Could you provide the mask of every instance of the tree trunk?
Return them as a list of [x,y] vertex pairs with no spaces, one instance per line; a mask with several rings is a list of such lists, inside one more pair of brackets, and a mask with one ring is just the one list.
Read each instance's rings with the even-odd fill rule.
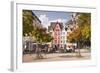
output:
[[40,44],[37,44],[36,51],[36,58],[39,59],[43,58],[43,57],[41,53],[41,49],[39,45]]
[[81,54],[80,50],[81,46],[80,48],[80,43],[81,42],[77,41],[77,45],[78,51],[78,57],[81,57]]

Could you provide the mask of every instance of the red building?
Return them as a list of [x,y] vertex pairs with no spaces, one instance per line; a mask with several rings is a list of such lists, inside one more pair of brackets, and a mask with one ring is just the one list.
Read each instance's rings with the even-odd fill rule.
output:
[[51,22],[51,24],[48,28],[50,33],[51,30],[52,34],[53,38],[54,38],[52,43],[56,45],[59,45],[60,47],[61,41],[61,32],[63,27],[63,23],[55,22]]
[[54,28],[54,43],[56,44],[60,44],[61,38],[60,39],[61,35],[61,29],[59,23],[56,23],[55,27]]

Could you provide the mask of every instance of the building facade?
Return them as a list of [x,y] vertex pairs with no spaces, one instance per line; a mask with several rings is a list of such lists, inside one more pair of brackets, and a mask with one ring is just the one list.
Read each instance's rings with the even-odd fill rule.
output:
[[61,47],[64,48],[66,47],[67,37],[67,33],[65,29],[65,24],[63,24],[63,29],[61,31]]
[[33,18],[34,18],[33,21],[33,25],[32,23],[33,27],[43,28],[42,27],[42,26],[41,22],[37,16],[32,12]]
[[67,38],[66,35],[65,25],[63,23],[59,22],[51,22],[51,24],[48,28],[49,31],[53,37],[53,39],[52,44],[57,46],[63,48],[65,47]]
[[53,42],[57,45],[60,45],[61,41],[61,29],[59,23],[56,23],[55,27],[54,28],[54,38]]

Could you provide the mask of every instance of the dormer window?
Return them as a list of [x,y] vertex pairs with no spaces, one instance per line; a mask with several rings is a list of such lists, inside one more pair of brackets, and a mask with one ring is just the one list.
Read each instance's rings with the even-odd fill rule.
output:
[[73,29],[74,28],[70,28],[71,32]]

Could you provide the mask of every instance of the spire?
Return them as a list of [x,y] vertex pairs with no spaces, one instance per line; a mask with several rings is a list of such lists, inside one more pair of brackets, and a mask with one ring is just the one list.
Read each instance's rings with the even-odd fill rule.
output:
[[76,23],[76,13],[73,13],[72,16],[72,21],[75,26]]

